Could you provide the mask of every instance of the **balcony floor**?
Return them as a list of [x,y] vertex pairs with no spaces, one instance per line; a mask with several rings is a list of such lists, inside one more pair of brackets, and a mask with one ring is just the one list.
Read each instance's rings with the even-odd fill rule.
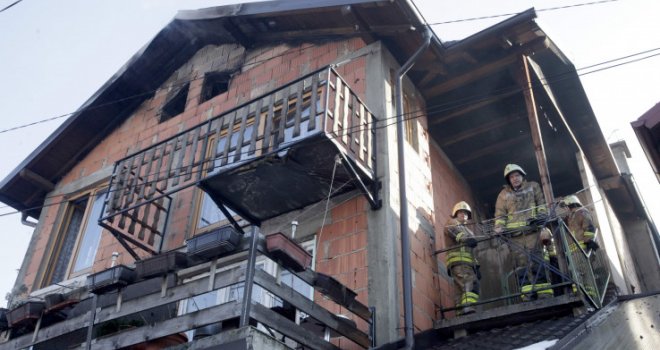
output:
[[[340,152],[336,145],[322,133],[308,138],[277,153],[264,156],[230,167],[222,168],[216,173],[201,181],[199,186],[212,197],[214,201],[222,203],[243,217],[256,224],[262,221],[309,205],[326,199],[332,182],[333,196],[350,191],[356,188],[353,178],[342,164],[337,165],[333,183],[332,179],[335,156]],[[356,168],[363,181],[369,177]]]

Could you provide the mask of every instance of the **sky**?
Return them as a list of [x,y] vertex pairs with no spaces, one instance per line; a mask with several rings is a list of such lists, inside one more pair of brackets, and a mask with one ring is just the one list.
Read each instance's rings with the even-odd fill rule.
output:
[[[134,54],[163,28],[180,9],[193,9],[237,3],[241,0],[226,1],[196,0],[116,0],[110,1],[88,0],[24,0],[0,13],[0,148],[2,155],[0,162],[0,178],[4,178],[67,118],[60,118],[12,131],[4,130],[68,114],[75,111],[91,96]],[[660,22],[656,19],[660,10],[660,0],[618,0],[562,9],[539,11],[537,20],[541,27],[578,68],[584,67],[653,49],[657,50],[630,59],[636,59],[660,53]],[[582,82],[606,139],[611,142],[625,139],[633,156],[628,162],[656,224],[660,222],[660,188],[629,124],[660,101],[660,55],[581,76]],[[521,0],[464,0],[460,1],[414,0],[429,24],[463,19],[521,12],[532,7],[538,10],[592,2],[588,0],[525,1]],[[0,220],[2,248],[0,256],[0,306],[5,304],[4,295],[11,290],[26,251],[33,229],[20,223],[20,215],[11,215],[13,209],[0,204]],[[461,39],[507,18],[507,17],[433,25],[434,32],[443,41]],[[0,9],[11,4],[16,0],[0,0]]]

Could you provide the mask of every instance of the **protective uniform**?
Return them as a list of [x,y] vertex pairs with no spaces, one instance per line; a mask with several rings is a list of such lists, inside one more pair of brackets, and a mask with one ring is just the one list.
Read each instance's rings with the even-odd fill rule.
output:
[[477,246],[474,238],[474,234],[466,225],[467,221],[460,221],[457,217],[458,211],[463,210],[468,213],[468,218],[471,217],[471,210],[469,206],[466,202],[459,202],[454,207],[452,211],[452,216],[447,222],[445,226],[445,233],[453,239],[457,244],[461,244],[462,246],[447,253],[447,267],[453,279],[456,286],[455,290],[456,306],[464,308],[457,310],[457,314],[467,314],[476,311],[470,304],[477,302],[479,298],[479,287],[476,272],[477,261],[473,253],[473,246]]
[[[523,296],[523,300],[528,300],[535,293],[540,297],[548,297],[553,295],[546,271],[539,263],[529,258],[530,253],[542,258],[544,249],[540,242],[550,242],[551,234],[547,228],[519,230],[521,228],[527,228],[530,220],[547,217],[547,208],[541,187],[537,182],[523,180],[518,189],[514,189],[511,184],[505,185],[498,196],[495,209],[495,226],[496,232],[511,232],[511,239],[515,246],[510,248],[514,261],[514,267]],[[516,171],[525,176],[526,174],[520,166],[513,164],[505,166],[504,177],[508,184],[508,175]],[[518,247],[524,247],[523,251]]]
[[[564,204],[570,207],[575,206],[579,207],[575,210],[572,210],[567,219],[567,225],[570,231],[576,239],[583,250],[587,250],[587,243],[595,237],[595,230],[591,213],[588,209],[583,207],[579,200],[576,196],[572,195],[566,197],[563,201]],[[571,252],[577,249],[572,243],[569,247]]]

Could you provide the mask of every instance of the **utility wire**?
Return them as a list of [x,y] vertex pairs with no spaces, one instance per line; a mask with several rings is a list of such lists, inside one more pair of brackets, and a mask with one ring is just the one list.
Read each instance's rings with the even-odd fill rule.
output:
[[[424,110],[422,109],[404,113],[404,120],[413,120],[431,114],[437,114],[443,112],[449,111],[478,102],[474,97],[462,99],[460,104],[453,103],[433,105]],[[494,94],[492,92],[486,95],[482,95],[481,100],[523,91],[530,87],[516,87],[512,88],[501,89]],[[612,66],[603,67],[596,70],[578,74],[580,76],[597,72],[650,58],[660,55],[660,52],[655,54],[620,63]],[[577,71],[598,66],[607,63],[611,63],[621,59],[628,58],[641,54],[660,50],[660,48],[646,50],[636,54],[626,56],[616,59],[606,61],[575,70]],[[396,119],[398,116],[392,116],[384,119],[345,129],[345,132],[351,132],[364,131],[363,127],[367,127],[372,124],[383,122],[389,119]],[[541,85],[547,85],[550,81],[557,82],[571,77],[566,77],[569,72],[550,77],[546,77],[540,81]],[[294,140],[281,143],[277,149],[260,155],[261,157],[277,153],[283,149],[299,141]],[[153,182],[159,182],[207,170],[202,167],[202,169],[190,172],[183,172],[176,175],[154,180]],[[44,208],[44,207],[63,203],[68,201],[63,201],[34,207],[23,209],[27,211]],[[143,177],[157,176],[165,172],[169,173],[178,171],[176,168],[145,175]],[[374,130],[387,127],[396,124],[396,120],[393,122],[373,127]],[[20,211],[6,213],[0,214],[0,217],[10,215],[18,214]],[[213,162],[225,157],[215,157],[203,162]],[[235,156],[238,154],[247,154],[249,151],[237,152],[226,157]],[[340,138],[345,135],[341,134],[339,135],[326,135],[330,138]],[[139,185],[149,185],[151,182],[144,182]],[[189,165],[177,169],[182,171]],[[537,84],[532,84],[532,89],[539,85]],[[45,200],[53,197],[46,197]],[[5,206],[0,208],[5,208],[10,206]],[[261,148],[262,151],[267,149]],[[198,164],[193,167],[202,165]]]
[[[464,22],[506,17],[517,15],[523,12],[517,13],[511,13],[491,15],[476,17],[467,18],[437,22],[427,24],[430,26],[447,24]],[[600,1],[595,1],[591,2],[568,5],[555,7],[536,9],[535,12],[541,12],[552,11],[571,8],[603,4],[606,3],[616,2],[620,0],[604,0]]]
[[22,1],[23,0],[18,0],[13,3],[1,9],[0,8],[0,13],[5,11],[14,6]]
[[[470,18],[461,19],[443,22],[428,23],[415,3],[413,1],[413,5],[420,14],[426,26],[430,26],[443,24],[494,18],[509,16],[519,14],[517,13],[512,13]],[[6,129],[0,130],[0,134],[51,121],[73,115],[77,112],[69,112],[61,115]],[[564,6],[540,9],[536,10],[537,12],[548,11],[599,4],[620,1],[618,0],[604,0],[593,2],[569,5]],[[116,103],[150,94],[157,92],[161,88],[159,88],[117,100],[107,102],[87,109],[88,110],[92,110]],[[287,50],[281,54],[270,57],[270,58],[258,61],[246,63],[241,68],[257,64],[276,58],[284,56],[290,52]],[[173,87],[180,85],[182,86],[188,83],[205,78],[202,75],[201,77],[195,78],[173,85]],[[308,45],[310,46],[298,48],[299,53],[310,48],[315,47],[315,45]],[[19,0],[0,11],[1,12],[14,5],[22,1],[23,0]],[[375,30],[371,30],[368,32],[375,32]]]

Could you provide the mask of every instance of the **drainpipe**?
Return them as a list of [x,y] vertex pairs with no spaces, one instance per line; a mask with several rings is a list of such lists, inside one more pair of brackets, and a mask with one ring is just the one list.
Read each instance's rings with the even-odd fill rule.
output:
[[397,123],[397,140],[399,183],[400,211],[400,227],[402,258],[402,276],[404,308],[405,349],[412,349],[414,345],[413,312],[411,268],[410,248],[407,198],[406,189],[404,148],[404,117],[403,104],[402,81],[403,77],[413,65],[417,58],[428,48],[432,36],[428,27],[424,34],[424,42],[410,58],[397,70],[395,83]]
[[34,228],[36,228],[38,223],[36,222],[30,221],[28,220],[28,216],[26,212],[21,212],[21,223],[24,225]]

